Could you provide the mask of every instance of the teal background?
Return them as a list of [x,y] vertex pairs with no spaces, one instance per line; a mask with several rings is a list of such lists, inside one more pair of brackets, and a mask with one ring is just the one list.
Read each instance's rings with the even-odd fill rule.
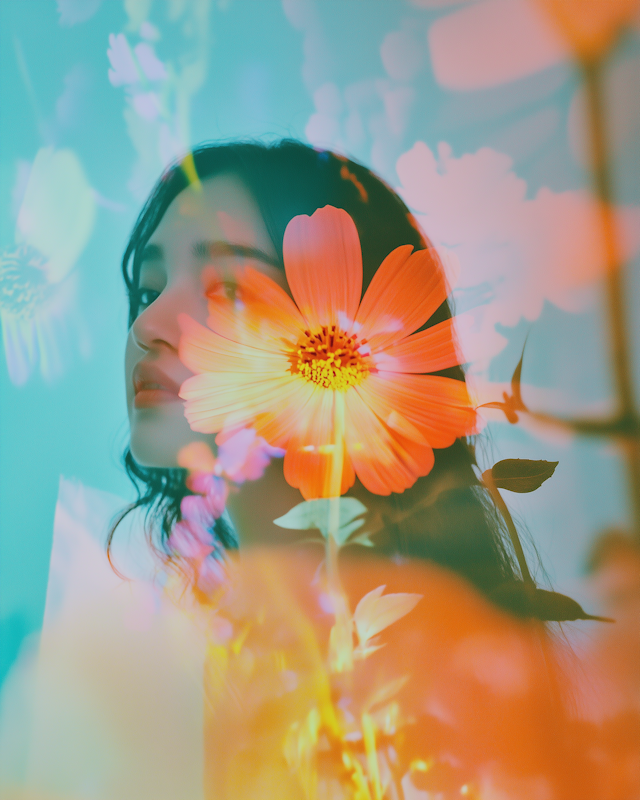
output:
[[[58,482],[60,474],[127,498],[132,494],[118,461],[127,437],[122,366],[127,314],[119,260],[144,197],[128,185],[138,156],[124,120],[125,92],[108,81],[108,35],[125,32],[132,43],[140,40],[129,21],[132,14],[152,22],[161,36],[153,44],[159,58],[181,70],[196,50],[196,34],[185,33],[185,23],[196,6],[208,14],[203,58],[204,82],[186,104],[190,144],[213,139],[286,136],[306,140],[305,129],[314,110],[313,92],[328,81],[341,88],[389,79],[380,49],[390,31],[411,30],[421,49],[421,66],[405,83],[415,92],[408,119],[399,136],[375,138],[382,106],[374,99],[362,106],[365,131],[348,154],[377,169],[396,186],[395,160],[419,139],[434,149],[444,140],[458,157],[487,146],[512,156],[516,173],[527,182],[530,197],[544,186],[558,192],[587,186],[589,177],[570,152],[567,133],[569,109],[580,79],[570,60],[532,76],[475,92],[452,92],[438,85],[429,61],[427,31],[435,20],[450,13],[455,3],[414,3],[397,0],[225,0],[156,0],[152,2],[101,0],[0,0],[0,250],[11,246],[14,237],[17,176],[22,162],[31,162],[41,146],[73,149],[98,199],[94,231],[74,270],[79,287],[75,306],[68,311],[78,322],[83,347],[70,347],[62,376],[48,383],[35,371],[23,386],[13,386],[0,356],[0,627],[1,641],[0,678],[5,675],[24,637],[41,627]],[[524,522],[552,581],[568,590],[576,588],[592,538],[606,526],[629,524],[623,473],[614,447],[595,442],[560,441],[495,422],[489,426],[485,460],[517,456],[561,461],[555,478],[535,495],[512,498],[517,515]],[[525,320],[500,330],[508,345],[490,363],[486,376],[491,381],[508,381],[528,333],[526,383],[558,391],[577,407],[606,402],[610,394],[606,332],[601,306],[597,300],[587,310],[572,315],[547,302],[535,323]],[[630,205],[640,203],[638,136],[615,160],[618,199]],[[524,133],[538,113],[552,109],[549,127],[523,147],[511,132],[517,124]],[[631,32],[612,56],[612,64],[624,61],[637,65],[640,52],[638,32]],[[628,271],[629,309],[637,307],[640,276],[635,261]],[[292,24],[296,8],[307,15],[306,29]],[[147,190],[160,170],[160,161],[140,185]],[[634,319],[636,347],[640,324]]]

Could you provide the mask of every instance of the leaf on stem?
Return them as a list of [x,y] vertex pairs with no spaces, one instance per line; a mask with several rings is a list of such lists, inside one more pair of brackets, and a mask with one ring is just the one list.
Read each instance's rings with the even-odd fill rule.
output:
[[[274,524],[284,528],[298,530],[318,529],[326,540],[329,534],[332,504],[338,504],[338,528],[335,534],[335,538],[338,546],[344,545],[353,533],[364,525],[364,519],[357,519],[367,511],[366,506],[355,498],[348,497],[307,500],[298,504],[284,515],[274,520]],[[372,544],[368,539],[367,534],[363,533],[350,542],[371,546]]]
[[373,709],[393,699],[409,680],[409,675],[405,675],[392,680],[376,690],[369,698],[365,705],[365,711],[369,712]]
[[350,539],[349,544],[356,544],[368,547],[374,547],[374,542],[370,538],[370,532],[363,532],[357,536]]
[[370,639],[411,611],[423,596],[419,594],[407,593],[398,593],[382,595],[386,585],[382,585],[368,593],[361,599],[356,607],[353,617],[360,645],[365,646]]
[[521,617],[531,617],[543,621],[552,621],[559,622],[583,620],[589,620],[607,622],[614,622],[610,618],[592,615],[584,611],[578,602],[569,597],[559,593],[542,589],[529,587],[520,581],[511,581],[500,586],[491,593],[492,600],[501,607]]
[[379,643],[379,637],[375,637],[363,644],[359,644],[353,651],[353,656],[354,660],[363,660],[378,650],[384,647],[386,643]]
[[503,489],[518,493],[526,493],[533,492],[552,476],[559,462],[551,462],[543,460],[511,459],[506,459],[498,462],[491,468],[491,477],[496,488]]
[[519,421],[518,412],[525,411],[529,411],[522,399],[521,390],[521,377],[526,340],[525,340],[521,357],[514,371],[511,381],[511,396],[507,392],[503,392],[503,402],[492,402],[480,405],[479,408],[489,408],[502,410],[509,423],[515,424]]

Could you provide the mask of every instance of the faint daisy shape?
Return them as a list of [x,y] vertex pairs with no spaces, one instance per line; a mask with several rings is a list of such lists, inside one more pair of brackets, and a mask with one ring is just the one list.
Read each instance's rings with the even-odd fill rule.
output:
[[40,150],[34,160],[18,214],[15,235],[16,243],[0,252],[0,326],[9,377],[15,385],[24,384],[37,365],[44,378],[50,380],[58,376],[63,368],[63,353],[70,317],[75,301],[75,276],[70,274],[92,232],[95,218],[95,203],[93,191],[75,154],[69,150],[55,151],[51,146]]

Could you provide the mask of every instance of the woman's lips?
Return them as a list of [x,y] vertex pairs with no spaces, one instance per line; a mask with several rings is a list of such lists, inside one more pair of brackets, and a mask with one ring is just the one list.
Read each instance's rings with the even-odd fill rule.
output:
[[175,402],[180,400],[178,395],[162,389],[144,388],[136,392],[134,399],[134,407],[140,409]]
[[134,408],[147,408],[168,403],[181,402],[178,394],[180,386],[157,367],[151,364],[140,362],[134,370],[133,378],[134,392]]

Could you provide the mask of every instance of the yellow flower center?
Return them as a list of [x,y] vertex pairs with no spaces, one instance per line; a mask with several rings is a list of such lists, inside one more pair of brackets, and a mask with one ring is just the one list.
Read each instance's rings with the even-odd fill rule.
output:
[[306,330],[292,357],[292,374],[299,374],[307,380],[326,389],[344,391],[353,386],[360,384],[369,373],[370,369],[367,356],[361,353],[361,349],[366,343],[366,339],[359,341],[356,334],[348,335],[336,325],[322,327],[316,334]]
[[0,252],[0,309],[24,320],[28,320],[33,318],[38,308],[51,294],[51,288],[47,281],[45,274],[42,268],[46,263],[45,257],[34,248],[28,245],[21,244],[17,248]]

